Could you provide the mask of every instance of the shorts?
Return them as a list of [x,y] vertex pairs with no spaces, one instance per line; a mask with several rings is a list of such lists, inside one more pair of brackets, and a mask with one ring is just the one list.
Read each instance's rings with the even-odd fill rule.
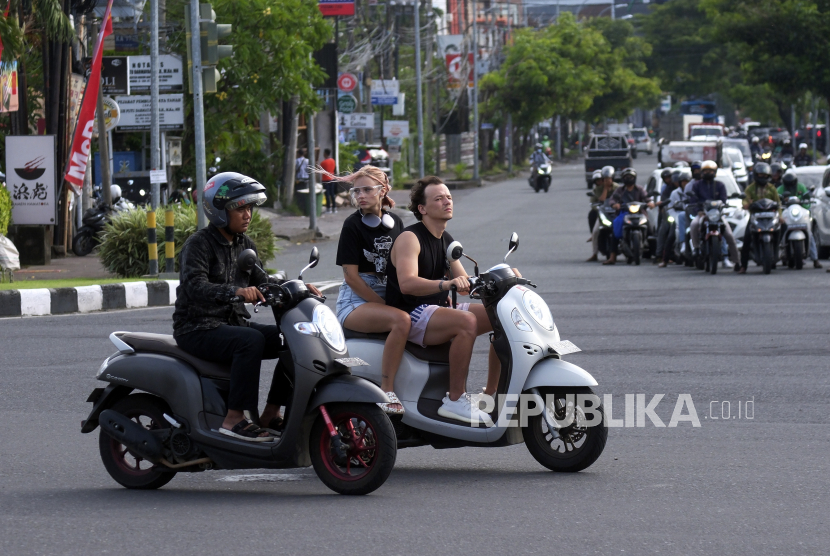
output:
[[[433,313],[441,306],[424,304],[419,306],[410,313],[411,325],[408,340],[423,347],[427,347],[424,343],[424,337],[428,323]],[[457,310],[469,311],[470,303],[457,303]]]
[[[336,304],[336,316],[342,327],[347,317],[358,307],[368,302],[355,293],[349,285],[344,281],[340,287]],[[383,299],[385,299],[386,293],[386,283],[385,278],[381,278],[371,273],[360,273],[359,275],[369,287]]]

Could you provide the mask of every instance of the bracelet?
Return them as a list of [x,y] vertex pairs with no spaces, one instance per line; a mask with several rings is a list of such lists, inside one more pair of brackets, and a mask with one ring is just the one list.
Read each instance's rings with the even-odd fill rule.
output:
[[439,282],[439,292],[443,293],[444,292],[443,288],[443,284],[446,280],[443,278],[441,278]]

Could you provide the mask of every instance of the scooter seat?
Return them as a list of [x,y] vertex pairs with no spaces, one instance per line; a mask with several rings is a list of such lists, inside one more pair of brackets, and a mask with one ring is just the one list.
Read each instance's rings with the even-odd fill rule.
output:
[[149,352],[168,355],[187,362],[202,376],[227,380],[230,380],[230,365],[204,360],[187,353],[179,347],[172,335],[134,332],[123,332],[115,335],[137,351]]
[[[410,342],[406,342],[405,350],[415,357],[422,360],[436,362],[449,363],[449,350],[452,342],[449,342],[439,345],[423,347],[417,344]],[[389,333],[363,333],[344,328],[344,335],[346,339],[369,339],[385,341]]]

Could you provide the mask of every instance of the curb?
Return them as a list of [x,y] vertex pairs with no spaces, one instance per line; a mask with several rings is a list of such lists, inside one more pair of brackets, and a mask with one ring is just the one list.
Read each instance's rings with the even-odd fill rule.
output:
[[147,307],[166,306],[175,304],[178,280],[157,280],[145,282],[133,282],[73,287],[69,288],[6,290],[0,291],[0,317],[31,316],[39,316],[102,311]]

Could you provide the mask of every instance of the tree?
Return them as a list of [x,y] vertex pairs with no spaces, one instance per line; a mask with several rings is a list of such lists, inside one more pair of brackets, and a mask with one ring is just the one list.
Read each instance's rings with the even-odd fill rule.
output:
[[661,91],[658,80],[647,76],[647,67],[646,62],[653,48],[642,38],[634,35],[634,28],[628,21],[605,18],[594,18],[588,24],[588,28],[602,34],[608,44],[609,49],[603,49],[592,65],[601,73],[605,85],[582,117],[585,121],[594,122],[607,118],[624,119],[636,108],[646,108],[654,106],[659,102]]

